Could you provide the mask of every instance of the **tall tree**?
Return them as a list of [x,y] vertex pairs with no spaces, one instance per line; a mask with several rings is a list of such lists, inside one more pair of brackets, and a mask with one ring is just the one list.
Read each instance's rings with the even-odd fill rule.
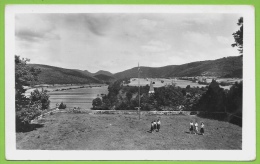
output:
[[231,44],[232,47],[238,47],[238,49],[239,53],[243,55],[243,17],[240,17],[238,20],[237,26],[238,25],[240,27],[238,31],[237,31],[232,34],[235,40],[235,43]]
[[38,81],[38,75],[40,72],[40,70],[28,66],[27,63],[30,59],[22,59],[18,56],[15,55],[15,96],[16,116],[16,130],[24,130],[28,127],[27,125],[29,124],[30,120],[34,119],[36,116],[40,114],[40,110],[42,110],[42,104],[36,104],[28,98],[26,98],[24,94],[26,90],[24,88],[25,86],[29,86],[33,84]]
[[25,105],[27,105],[29,100],[24,96],[26,89],[24,89],[24,86],[29,86],[33,84],[37,81],[38,81],[38,75],[40,72],[40,70],[33,67],[29,67],[27,64],[27,62],[31,61],[28,59],[20,58],[20,56],[15,55],[15,88],[16,92],[15,97],[16,95],[16,109],[18,110]]
[[240,83],[236,82],[230,89],[227,95],[227,111],[230,113],[234,113],[234,114],[242,116],[242,110],[243,94],[243,82],[241,81]]
[[209,86],[207,91],[202,95],[200,99],[196,105],[194,105],[193,110],[211,112],[225,112],[226,108],[225,103],[226,105],[226,94],[223,88],[220,88],[220,87],[216,80],[213,79]]

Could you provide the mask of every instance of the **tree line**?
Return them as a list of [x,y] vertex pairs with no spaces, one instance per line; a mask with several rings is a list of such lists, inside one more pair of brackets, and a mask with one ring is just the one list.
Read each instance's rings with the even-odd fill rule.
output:
[[[243,86],[243,82],[237,82],[231,86],[230,90],[225,89],[221,88],[219,83],[213,79],[209,86],[198,88],[200,87],[195,87],[191,88],[189,85],[185,88],[181,88],[177,86],[166,86],[158,88],[154,88],[155,92],[154,94],[149,94],[149,86],[140,86],[140,105],[142,111],[167,111],[171,110],[180,111],[180,110],[187,111],[198,111],[202,112],[201,117],[209,117],[215,119],[219,119],[223,120],[228,115],[226,114],[231,114],[236,117],[242,118],[242,104]],[[138,86],[131,86],[123,85],[123,80],[119,80],[112,84],[108,87],[109,93],[101,97],[97,97],[97,98],[93,100],[93,110],[135,110],[139,105],[139,101]],[[242,119],[238,119],[236,124],[242,125]]]
[[24,131],[28,129],[30,124],[30,121],[37,117],[37,116],[41,115],[42,111],[48,109],[50,104],[49,95],[48,95],[46,90],[39,90],[37,89],[30,93],[30,96],[28,97],[25,96],[25,90],[26,92],[25,86],[30,86],[35,84],[38,80],[38,76],[41,71],[41,70],[33,67],[29,67],[27,64],[28,61],[29,63],[29,59],[20,58],[20,56],[15,55],[15,103],[16,125],[16,131]]
[[[141,109],[146,111],[155,110],[161,111],[164,110],[178,110],[197,111],[220,112],[226,112],[226,111],[231,113],[241,111],[242,105],[242,82],[237,82],[228,90],[224,90],[217,81],[213,79],[209,86],[198,88],[200,87],[195,87],[191,88],[189,85],[185,88],[181,88],[177,86],[166,86],[158,88],[155,88],[155,94],[149,94],[149,86],[140,86],[140,91]],[[117,110],[135,110],[135,107],[138,107],[139,95],[137,86],[126,86],[122,84],[123,80],[119,80],[108,86],[109,94],[102,97],[98,97],[93,100],[93,109],[108,110],[114,109]]]

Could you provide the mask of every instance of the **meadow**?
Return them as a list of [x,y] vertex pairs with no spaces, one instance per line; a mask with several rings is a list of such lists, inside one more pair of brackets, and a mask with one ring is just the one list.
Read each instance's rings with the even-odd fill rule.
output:
[[43,89],[49,91],[47,92],[52,92],[64,90],[77,89],[81,88],[85,88],[100,87],[106,86],[108,85],[100,84],[52,84],[54,85],[46,84],[42,84],[40,85],[35,85],[34,87],[30,87],[26,86],[24,87],[26,90],[25,95],[27,98],[30,94],[32,92],[36,89],[40,89],[39,90]]
[[[242,150],[242,128],[236,125],[220,121],[201,118],[196,116],[178,115],[141,115],[141,119],[139,120],[137,115],[111,114],[92,114],[90,110],[89,112],[83,114],[65,113],[57,113],[48,116],[39,122],[39,124],[31,125],[37,127],[37,128],[31,131],[16,133],[16,141],[17,149],[28,150],[111,150]],[[195,135],[189,133],[189,122],[192,121],[205,122],[205,135]],[[151,120],[158,119],[159,117],[161,121],[161,128],[160,132],[149,133]]]
[[[199,87],[199,88],[207,86],[207,85],[196,83],[198,82],[194,82],[187,80],[175,79],[157,78],[140,78],[140,84],[141,86],[150,85],[151,80],[152,81],[154,82],[153,86],[156,87],[161,87],[169,85],[175,84],[175,86],[178,86],[182,88],[186,88],[188,84],[191,87]],[[242,81],[242,79],[226,78],[219,78],[218,77],[217,82],[229,82],[233,83]],[[130,78],[130,83],[127,85],[132,86],[138,86],[138,79],[136,78],[132,78],[131,80]],[[231,85],[227,86],[220,86],[221,88],[230,90]],[[207,83],[211,83],[212,79],[213,78],[207,78],[206,81]]]
[[[144,78],[140,78],[140,84],[141,86],[150,85],[151,80],[152,81],[154,82],[153,86],[156,87],[162,87],[168,85],[172,85],[173,82],[175,85],[180,87],[183,88],[187,87],[187,85],[190,85],[192,87],[204,87],[207,85],[201,85],[197,83],[194,83],[190,81],[186,80],[175,79],[175,80],[163,78],[154,78],[150,79],[150,78],[148,79]],[[127,85],[132,86],[138,86],[138,79],[136,78],[132,78],[131,80],[130,78],[130,83]]]

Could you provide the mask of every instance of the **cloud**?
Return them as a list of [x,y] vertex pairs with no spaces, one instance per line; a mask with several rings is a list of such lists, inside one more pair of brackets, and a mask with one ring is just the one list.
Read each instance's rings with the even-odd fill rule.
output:
[[183,38],[184,36],[185,44],[193,44],[200,47],[206,47],[211,46],[213,41],[212,40],[211,36],[207,33],[202,33],[189,31],[185,33],[184,32]]
[[227,43],[228,39],[232,40],[232,33],[237,27],[236,23],[237,21],[237,16],[226,14],[224,18],[222,14],[185,14],[155,13],[151,14],[133,13],[84,13],[78,14],[74,13],[58,14],[53,14],[17,14],[15,21],[15,34],[16,36],[15,53],[24,57],[28,57],[35,63],[59,66],[66,68],[72,68],[86,70],[93,72],[103,69],[114,72],[118,72],[136,66],[139,61],[143,65],[157,67],[167,65],[182,64],[196,60],[216,59],[225,55],[228,56],[238,52]]
[[232,42],[229,38],[221,36],[217,36],[217,38],[216,36],[217,40],[219,43],[231,45],[232,43]]
[[184,19],[186,23],[187,22],[191,22],[199,24],[212,24],[220,21],[224,19],[222,18],[226,15],[224,14],[189,14],[189,16]]
[[16,22],[15,23],[15,36],[19,39],[24,41],[33,42],[41,41],[46,40],[59,40],[60,38],[59,34],[56,32],[55,31],[55,24],[46,19],[47,18],[46,15],[36,14],[17,14],[15,18]]
[[148,52],[160,52],[167,51],[171,49],[171,45],[168,44],[158,40],[153,40],[149,41],[146,45],[141,46],[142,50]]
[[20,38],[19,39],[31,42],[45,40],[45,39],[48,40],[59,40],[60,38],[61,37],[57,34],[51,33],[44,31],[35,31],[28,29],[20,29],[15,32],[16,37]]
[[21,30],[17,30],[15,33],[15,35],[19,38],[23,40],[33,41],[37,41],[39,39],[44,37],[44,33],[39,33],[35,31],[32,31],[28,29],[23,29]]
[[157,22],[152,20],[146,19],[141,19],[138,21],[144,30],[152,30],[156,27],[157,23]]
[[95,19],[94,18],[87,16],[89,17],[85,17],[85,19],[84,19],[86,27],[93,33],[97,35],[100,35],[101,36],[105,34],[104,31],[105,30],[105,26],[106,26],[104,22],[101,21],[103,20]]

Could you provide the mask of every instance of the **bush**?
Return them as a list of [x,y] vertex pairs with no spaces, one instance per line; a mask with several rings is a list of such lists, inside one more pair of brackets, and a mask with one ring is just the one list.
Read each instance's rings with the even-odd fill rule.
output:
[[66,109],[66,106],[62,101],[58,108],[61,109]]
[[76,108],[74,106],[73,113],[82,113],[80,108],[78,108],[80,107]]
[[189,115],[197,115],[197,112],[193,111],[189,113],[191,114]]
[[178,114],[180,115],[184,115],[183,112],[179,112]]
[[222,81],[218,84],[220,84],[220,86],[227,86],[231,85],[231,84],[227,82]]
[[28,130],[29,126],[31,120],[35,119],[37,116],[41,115],[41,105],[39,104],[35,104],[31,105],[27,108],[23,108],[20,110],[16,112],[16,131],[24,131]]
[[49,96],[45,90],[44,92],[43,88],[41,92],[37,89],[31,93],[28,103],[28,105],[26,105],[20,108],[18,107],[16,107],[16,130],[19,131],[24,131],[28,130],[29,126],[31,120],[35,119],[37,116],[41,115],[42,111],[43,111],[49,108],[50,101],[49,100]]
[[211,119],[223,121],[228,121],[227,118],[227,114],[225,113],[219,113],[205,112],[200,112],[197,116],[202,118],[206,118]]
[[35,104],[35,103],[39,104],[40,102],[41,106],[41,110],[44,110],[49,108],[50,101],[49,98],[49,94],[48,96],[47,91],[42,89],[41,93],[38,89],[36,89],[32,92],[31,93],[29,100],[30,98],[30,104]]
[[102,102],[102,100],[98,97],[99,98],[95,98],[92,102],[93,109],[96,109],[101,108]]
[[119,103],[117,107],[116,105],[116,110],[129,110],[129,108],[128,103],[123,101],[122,103],[121,101],[120,105]]

